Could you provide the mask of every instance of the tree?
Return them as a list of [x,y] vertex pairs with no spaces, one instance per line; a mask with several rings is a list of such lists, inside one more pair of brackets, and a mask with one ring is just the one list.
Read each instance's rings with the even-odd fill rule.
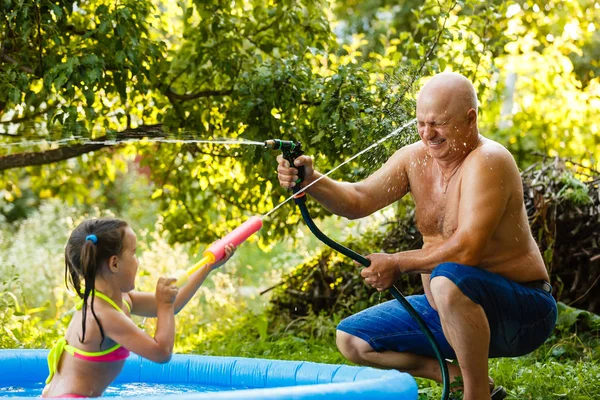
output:
[[[161,205],[165,226],[174,241],[211,242],[252,214],[264,214],[288,196],[274,184],[274,154],[257,147],[149,142],[121,143],[124,138],[158,137],[206,139],[223,138],[263,141],[272,138],[300,140],[306,150],[317,157],[317,167],[325,172],[414,117],[414,94],[421,76],[448,69],[461,71],[476,82],[482,103],[482,127],[513,146],[518,135],[512,130],[498,130],[503,88],[503,68],[514,47],[525,48],[528,39],[510,27],[517,25],[534,36],[544,34],[524,22],[529,20],[524,4],[511,16],[515,2],[447,1],[408,1],[399,6],[383,0],[326,3],[318,0],[264,2],[249,0],[240,2],[184,1],[175,6],[170,2],[93,0],[84,4],[67,1],[22,0],[2,2],[0,44],[0,134],[5,143],[0,161],[7,194],[17,199],[21,185],[30,186],[34,192],[84,202],[91,200],[89,182],[101,188],[114,182],[116,171],[126,171],[133,153],[149,168],[157,189],[153,196]],[[376,169],[394,150],[416,138],[412,128],[343,169],[334,178],[360,179]],[[270,218],[264,237],[272,239],[291,232],[299,216],[282,207]],[[557,137],[543,138],[544,125],[532,124],[532,139],[514,151],[525,153],[540,140],[556,144]],[[33,150],[13,143],[32,137],[65,141],[60,145],[39,145]],[[571,71],[565,71],[565,78],[575,82],[560,94],[580,90]],[[566,157],[590,142],[580,140],[574,148],[558,152]],[[586,88],[595,88],[598,80],[589,68]],[[536,91],[547,83],[539,82],[520,90]],[[527,119],[517,112],[512,118],[514,125]],[[554,19],[561,11],[557,6],[546,12]],[[547,63],[556,54],[547,52],[540,57]],[[84,143],[76,137],[92,138],[94,143]],[[315,206],[315,215],[323,215],[323,210]],[[584,10],[581,5],[569,5],[574,10]],[[570,118],[563,123],[570,126],[576,123]]]

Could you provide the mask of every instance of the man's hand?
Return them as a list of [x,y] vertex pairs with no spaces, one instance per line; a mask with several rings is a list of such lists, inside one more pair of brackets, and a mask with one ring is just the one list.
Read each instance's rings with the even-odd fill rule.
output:
[[375,253],[365,257],[371,261],[371,265],[361,271],[361,276],[364,278],[365,282],[381,292],[392,286],[401,274],[397,259],[395,254],[379,253]]
[[[298,170],[294,167],[290,167],[289,162],[281,155],[277,156],[278,166],[278,176],[281,186],[287,188],[291,188],[295,186],[298,179]],[[314,172],[313,165],[313,160],[311,156],[302,155],[295,159],[295,165],[296,167],[305,166],[305,171],[304,180],[310,182]]]

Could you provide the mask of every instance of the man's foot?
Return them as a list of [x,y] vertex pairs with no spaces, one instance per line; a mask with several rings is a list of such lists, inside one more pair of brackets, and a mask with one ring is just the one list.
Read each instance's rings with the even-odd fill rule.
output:
[[491,399],[494,400],[502,400],[506,398],[507,394],[506,390],[501,386],[496,386],[491,392]]
[[[505,389],[501,386],[495,386],[494,382],[490,376],[489,380],[491,400],[502,400],[507,397],[507,393]],[[450,389],[450,398],[459,400],[463,398],[462,377],[456,377],[452,383]]]

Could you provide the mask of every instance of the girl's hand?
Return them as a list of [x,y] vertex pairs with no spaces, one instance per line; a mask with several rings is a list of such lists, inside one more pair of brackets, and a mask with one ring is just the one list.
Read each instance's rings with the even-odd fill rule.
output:
[[225,248],[225,255],[221,260],[211,266],[211,271],[218,268],[224,264],[232,257],[235,252],[236,248],[231,242],[230,244],[226,245]]
[[157,283],[155,295],[156,301],[158,305],[164,304],[168,304],[172,305],[175,301],[179,288],[175,285],[176,279],[172,278],[168,278],[160,277]]

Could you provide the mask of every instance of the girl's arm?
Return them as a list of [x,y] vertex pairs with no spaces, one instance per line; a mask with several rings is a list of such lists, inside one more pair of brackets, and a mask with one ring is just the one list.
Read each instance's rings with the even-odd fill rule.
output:
[[[201,268],[189,277],[188,281],[184,286],[180,288],[174,303],[174,313],[176,314],[189,302],[211,271],[221,266],[228,261],[235,251],[235,246],[230,244],[225,247],[225,258],[214,264],[208,264]],[[131,300],[131,314],[149,317],[156,317],[158,311],[155,297],[151,293],[145,292],[132,291],[127,293]]]
[[178,289],[174,284],[176,279],[159,278],[155,294],[156,314],[158,318],[156,331],[153,338],[140,328],[126,315],[116,310],[109,310],[104,314],[108,317],[103,319],[103,326],[106,334],[114,341],[129,350],[145,358],[158,363],[165,363],[170,360],[173,351],[175,331],[174,312],[174,302],[177,295]]

